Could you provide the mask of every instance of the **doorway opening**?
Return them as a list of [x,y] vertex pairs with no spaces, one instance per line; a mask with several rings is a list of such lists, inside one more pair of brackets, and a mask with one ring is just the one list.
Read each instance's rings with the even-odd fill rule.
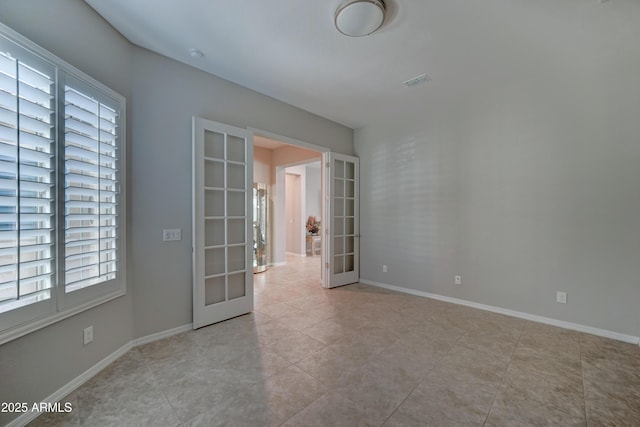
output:
[[[311,275],[298,269],[291,274],[283,274],[275,283],[280,284],[279,292],[297,293],[306,285],[308,289],[333,288],[357,282],[359,277],[359,246],[358,179],[359,161],[357,157],[331,152],[327,149],[254,129],[244,129],[194,116],[192,123],[193,139],[192,208],[194,329],[252,311],[260,283],[255,283],[252,262],[260,249],[263,258],[276,269],[279,263],[287,266],[286,249],[286,169],[321,160],[320,172],[322,216],[308,215],[306,223],[302,217],[299,226],[305,222],[305,243],[310,234],[310,257],[306,257],[306,243],[304,259],[316,258],[314,240],[320,240],[320,255],[314,269],[321,280],[309,281]],[[260,194],[260,181],[267,184],[267,192],[262,192],[267,219],[254,228],[253,218],[259,218],[258,205],[252,203],[252,192]],[[262,303],[269,305],[275,302],[279,296],[273,294]],[[307,215],[306,207],[293,210],[293,215]],[[302,201],[302,180],[299,180],[300,197]],[[272,197],[267,197],[268,187],[272,188]],[[268,269],[257,276],[267,277]],[[254,156],[254,136],[258,141]],[[304,167],[305,178],[309,166]],[[295,289],[297,283],[301,289]]]
[[298,165],[284,168],[285,178],[285,221],[286,225],[285,232],[286,236],[285,251],[287,255],[300,256],[317,256],[321,255],[322,227],[322,217],[321,176],[320,159]]
[[[266,220],[264,224],[257,224],[254,220],[254,234],[258,237],[254,243],[255,248],[266,242],[263,252],[266,259],[267,269],[258,269],[267,273],[273,269],[278,270],[278,274],[264,274],[256,272],[254,279],[256,290],[271,276],[301,278],[303,270],[305,282],[312,280],[321,286],[323,273],[322,265],[323,193],[323,178],[322,157],[325,149],[287,138],[254,130],[254,186],[266,186]],[[258,225],[265,238],[261,239],[257,231]]]

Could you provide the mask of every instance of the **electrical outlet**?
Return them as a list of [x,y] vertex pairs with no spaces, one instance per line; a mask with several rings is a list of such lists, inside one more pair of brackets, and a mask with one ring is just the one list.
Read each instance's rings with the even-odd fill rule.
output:
[[181,229],[164,229],[163,232],[163,241],[177,241],[181,240]]
[[454,275],[454,283],[457,285],[461,285],[462,283],[462,277],[460,275],[456,275],[455,277]]
[[93,325],[89,326],[83,330],[83,344],[86,345],[92,342],[93,340]]
[[567,293],[558,291],[557,294],[557,302],[563,304],[567,304]]
[[388,267],[387,265],[383,265],[382,267],[382,271],[385,273],[388,272]]

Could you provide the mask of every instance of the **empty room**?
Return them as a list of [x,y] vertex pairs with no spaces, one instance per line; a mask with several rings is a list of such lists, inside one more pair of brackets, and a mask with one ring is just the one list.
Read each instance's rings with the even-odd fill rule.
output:
[[0,426],[634,426],[640,423],[640,6],[638,0],[515,0],[340,0],[318,1],[282,0],[0,0]]

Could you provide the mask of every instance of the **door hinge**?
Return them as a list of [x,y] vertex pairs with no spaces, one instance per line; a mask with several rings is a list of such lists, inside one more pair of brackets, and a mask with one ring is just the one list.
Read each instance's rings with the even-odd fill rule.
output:
[[328,269],[329,267],[329,263],[327,263],[329,262],[325,263],[325,268]]
[[325,166],[327,167],[325,168],[329,168],[330,166],[330,162],[326,162]]

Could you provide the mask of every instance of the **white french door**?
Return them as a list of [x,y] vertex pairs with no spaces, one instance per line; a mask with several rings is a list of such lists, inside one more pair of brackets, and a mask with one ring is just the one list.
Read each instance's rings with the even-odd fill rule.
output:
[[199,328],[253,311],[253,283],[252,262],[253,256],[252,219],[253,161],[253,141],[251,131],[195,117],[193,121],[193,225],[193,328]]
[[326,166],[325,187],[328,191],[326,195],[325,211],[325,218],[329,218],[329,226],[325,230],[323,257],[323,264],[325,268],[323,284],[326,289],[358,282],[359,278],[359,187],[358,182],[359,158],[335,153],[324,153],[323,160]]

